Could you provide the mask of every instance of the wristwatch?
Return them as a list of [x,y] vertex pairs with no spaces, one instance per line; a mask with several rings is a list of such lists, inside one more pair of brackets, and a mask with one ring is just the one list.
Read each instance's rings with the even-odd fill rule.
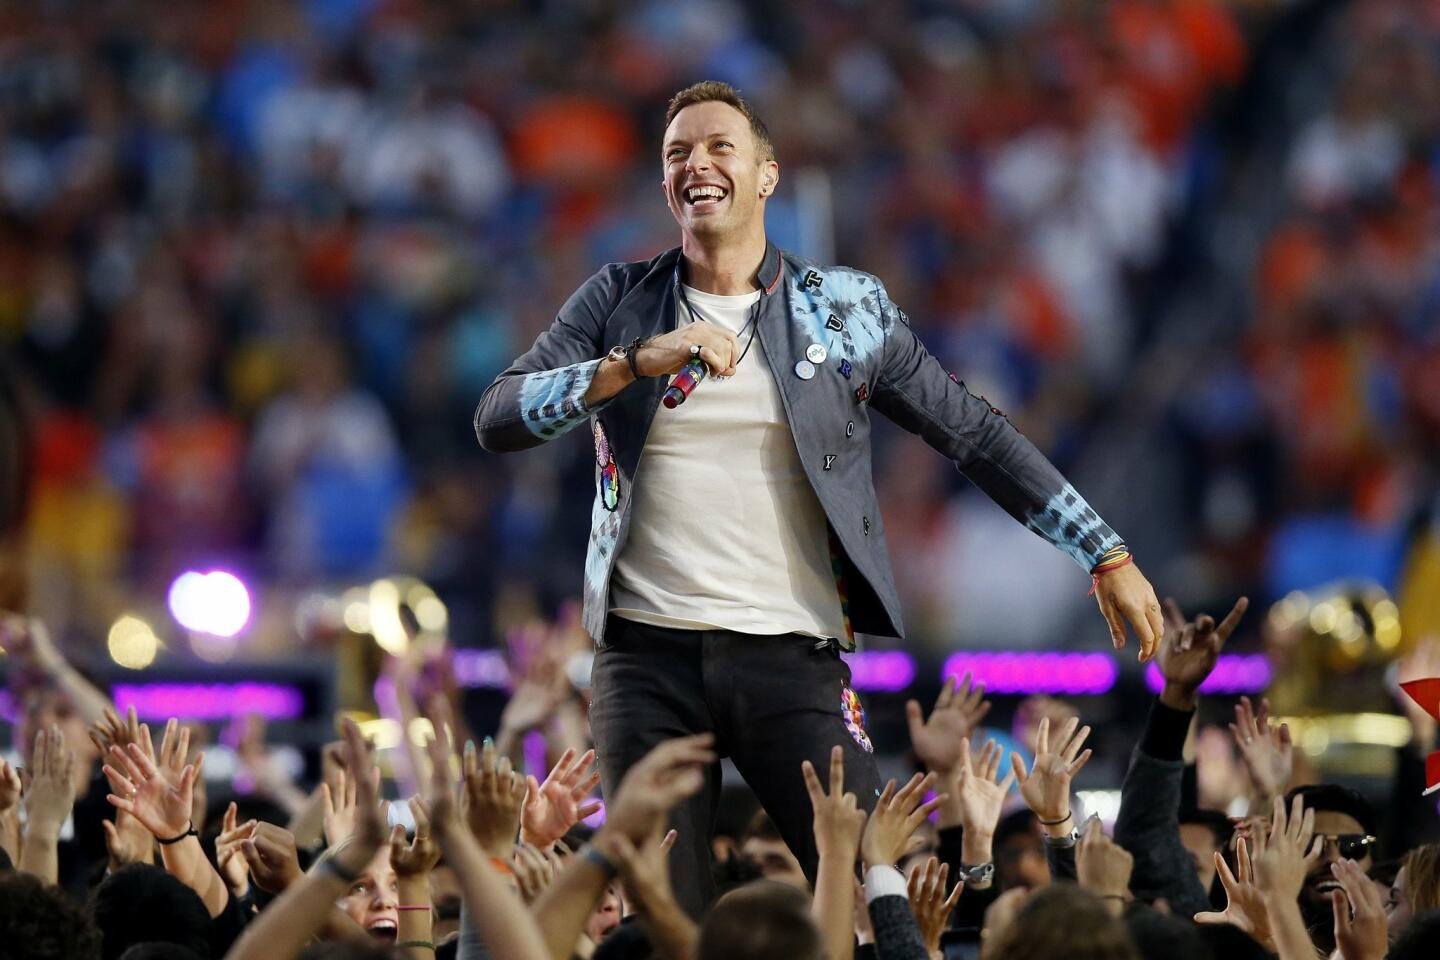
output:
[[992,881],[994,873],[994,862],[989,862],[971,866],[960,864],[958,878],[969,885],[982,887],[987,885]]
[[1073,827],[1068,834],[1058,837],[1053,837],[1047,834],[1043,835],[1044,843],[1048,846],[1060,849],[1072,848],[1077,844],[1079,837],[1079,830]]
[[636,363],[636,355],[645,342],[643,337],[637,337],[628,344],[615,346],[606,355],[607,360],[611,362],[626,362],[633,376],[637,380],[642,378]]

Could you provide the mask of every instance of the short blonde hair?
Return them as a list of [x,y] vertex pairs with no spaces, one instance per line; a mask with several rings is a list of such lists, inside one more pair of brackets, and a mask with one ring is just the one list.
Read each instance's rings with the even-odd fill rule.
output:
[[775,160],[774,146],[767,127],[736,88],[727,83],[711,80],[697,83],[677,92],[670,100],[665,117],[665,125],[667,129],[678,113],[687,107],[708,102],[724,103],[734,108],[744,116],[748,122],[759,153],[759,161]]

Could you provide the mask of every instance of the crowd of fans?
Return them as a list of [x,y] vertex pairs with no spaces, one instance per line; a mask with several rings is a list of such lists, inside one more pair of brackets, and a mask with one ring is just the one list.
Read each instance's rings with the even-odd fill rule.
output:
[[[104,693],[64,659],[39,621],[6,614],[0,641],[23,670],[22,767],[0,766],[0,945],[15,960],[314,958],[607,958],[837,960],[873,955],[881,960],[1176,960],[1278,956],[1282,960],[1420,960],[1440,951],[1440,810],[1408,785],[1437,741],[1434,717],[1412,710],[1413,740],[1400,751],[1390,811],[1337,783],[1307,782],[1287,729],[1242,699],[1230,731],[1246,773],[1242,797],[1205,797],[1191,742],[1202,685],[1247,607],[1243,600],[1221,621],[1203,615],[1187,623],[1172,605],[1157,661],[1164,682],[1131,754],[1111,832],[1072,798],[1072,779],[1091,760],[1090,728],[1070,706],[1053,700],[1020,721],[1008,749],[984,723],[991,706],[979,684],[948,682],[930,711],[908,704],[911,770],[891,780],[871,806],[844,789],[843,751],[836,745],[827,770],[804,763],[794,778],[811,796],[818,865],[809,877],[744,790],[729,790],[711,841],[719,898],[696,918],[679,907],[668,880],[669,810],[704,784],[703,769],[718,758],[709,735],[666,741],[634,767],[600,809],[582,697],[564,683],[550,700],[522,687],[495,732],[477,743],[458,701],[401,660],[390,664],[401,742],[377,748],[346,718],[313,786],[275,772],[247,777],[244,792],[203,773],[209,730],[172,717],[157,738],[132,710],[119,717]],[[539,731],[554,762],[544,779],[524,773],[521,740]],[[250,745],[250,773],[266,768],[265,745]],[[557,718],[574,713],[572,742]],[[1246,810],[1236,818],[1203,802]]]

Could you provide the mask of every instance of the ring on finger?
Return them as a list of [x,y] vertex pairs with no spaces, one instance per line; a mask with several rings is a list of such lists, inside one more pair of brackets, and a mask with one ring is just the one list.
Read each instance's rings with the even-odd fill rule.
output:
[[690,347],[690,355],[692,359],[698,358],[701,351],[701,346],[697,344],[692,344]]

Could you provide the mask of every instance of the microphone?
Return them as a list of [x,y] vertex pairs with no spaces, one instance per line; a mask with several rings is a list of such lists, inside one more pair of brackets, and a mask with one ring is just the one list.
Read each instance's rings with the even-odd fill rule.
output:
[[707,364],[697,357],[687,362],[673,378],[662,396],[662,402],[667,409],[673,409],[681,405],[706,377],[708,372]]

